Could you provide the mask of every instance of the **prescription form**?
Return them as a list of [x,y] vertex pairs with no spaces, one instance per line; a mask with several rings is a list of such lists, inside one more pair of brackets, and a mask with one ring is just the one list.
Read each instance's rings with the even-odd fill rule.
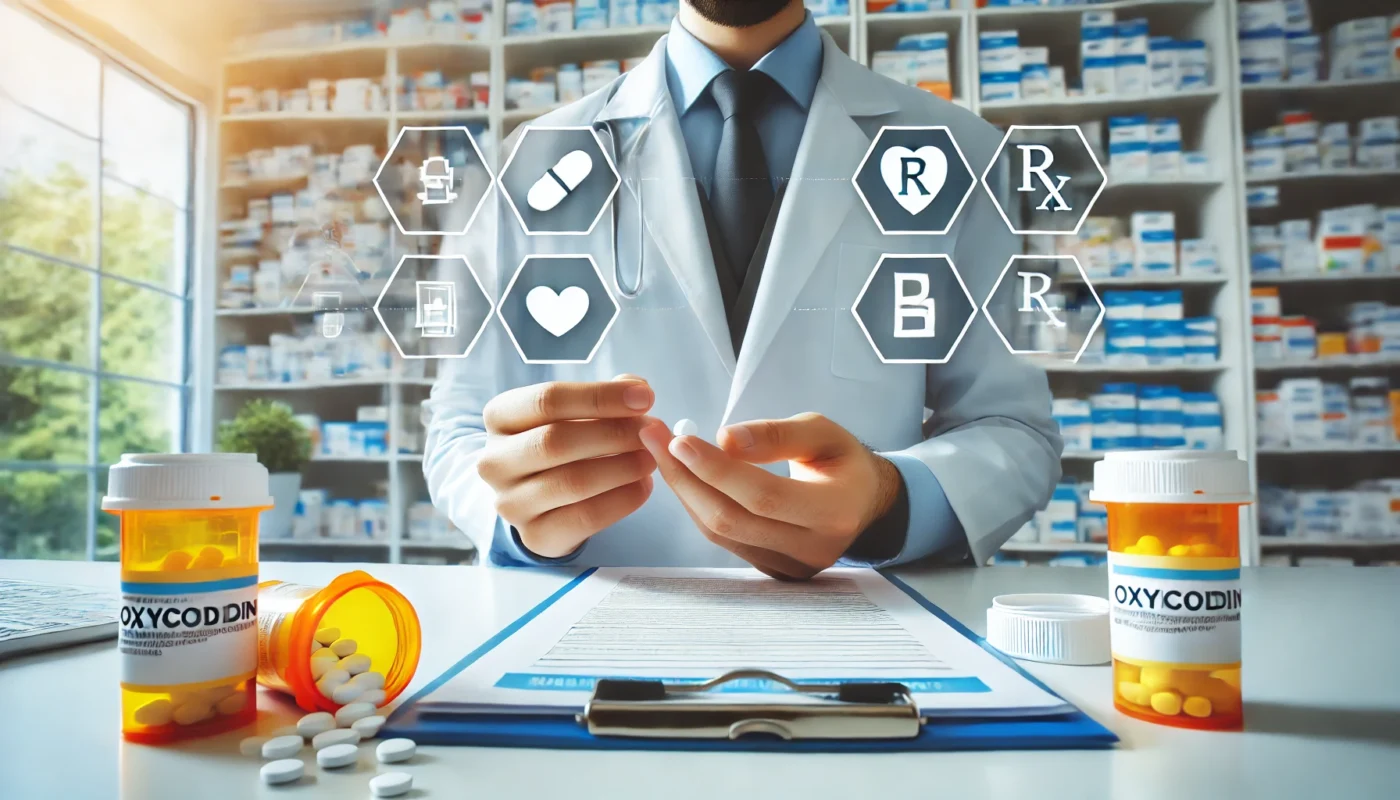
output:
[[[1010,667],[922,606],[878,572],[859,569],[831,569],[808,583],[780,582],[749,569],[600,568],[526,622],[523,626],[424,699],[457,705],[464,710],[552,713],[582,710],[599,678],[634,678],[697,683],[737,668],[764,668],[799,682],[896,681],[910,688],[924,716],[1030,716],[1068,712],[1074,708]],[[737,693],[767,699],[787,691],[767,680],[745,680],[724,686],[724,698],[733,702]]]

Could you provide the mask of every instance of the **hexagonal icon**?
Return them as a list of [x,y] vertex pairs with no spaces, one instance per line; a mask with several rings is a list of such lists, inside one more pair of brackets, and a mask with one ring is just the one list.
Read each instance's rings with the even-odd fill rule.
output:
[[502,296],[496,312],[522,359],[528,364],[585,364],[591,361],[615,321],[620,309],[608,288],[594,259],[586,255],[531,255],[526,257],[516,271]]
[[402,127],[372,180],[377,191],[401,233],[405,235],[463,235],[475,219],[489,193],[494,180],[486,161],[470,130],[463,126],[440,127]]
[[852,305],[852,314],[881,361],[887,364],[944,364],[951,358],[976,316],[976,304],[951,259],[945,254],[911,255],[884,254],[875,266]]
[[947,233],[965,205],[975,185],[975,175],[948,128],[944,126],[884,126],[876,135],[852,179],[858,194],[882,233],[889,235],[942,235]]
[[[1103,303],[1077,258],[1072,255],[1013,255],[1004,268],[981,306],[982,311],[998,336],[1012,354],[1048,356],[1055,360],[1077,363],[1085,352],[1102,322],[1104,315]],[[1014,266],[1016,277],[1007,280]]]
[[619,176],[607,149],[602,144],[593,128],[586,126],[530,126],[523,132],[501,172],[501,188],[527,235],[585,235],[591,233],[616,193],[620,184]]
[[[1107,184],[1107,177],[1094,150],[1078,125],[1013,125],[1008,128],[980,180],[1001,216],[1013,233],[1020,235],[1036,234],[1047,235],[1076,234]],[[987,179],[999,167],[1007,185],[999,192]],[[1003,208],[1003,194],[1011,208]]]
[[402,358],[410,359],[465,358],[471,353],[496,307],[469,262],[461,256],[404,255],[396,266],[374,305],[374,312]]

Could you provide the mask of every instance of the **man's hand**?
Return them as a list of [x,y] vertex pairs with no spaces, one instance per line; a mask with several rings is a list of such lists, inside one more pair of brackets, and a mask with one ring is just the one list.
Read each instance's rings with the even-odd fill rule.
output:
[[640,442],[638,432],[647,420],[642,416],[654,403],[654,393],[644,380],[630,376],[620,376],[612,382],[584,383],[549,382],[507,391],[493,398],[482,411],[489,439],[477,466],[480,477],[496,491],[496,508],[500,517],[515,527],[525,547],[538,556],[552,559],[568,555],[594,534],[629,515],[643,505],[651,493],[656,463]]
[[[753,421],[720,430],[720,449],[692,436],[673,437],[662,422],[650,421],[641,429],[641,438],[666,480],[709,541],[730,550],[772,577],[803,580],[834,564],[868,526],[887,512],[895,501],[901,480],[894,465],[873,453],[838,424],[816,414],[803,414],[784,420]],[[778,477],[754,465],[789,460],[791,478]]]

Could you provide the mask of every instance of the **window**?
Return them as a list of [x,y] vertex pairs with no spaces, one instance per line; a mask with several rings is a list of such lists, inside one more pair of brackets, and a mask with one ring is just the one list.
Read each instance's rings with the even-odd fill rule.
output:
[[193,131],[193,109],[128,71],[100,51],[42,19],[0,1],[0,558],[116,558],[116,520],[98,510],[108,468],[122,453],[183,451],[187,446]]

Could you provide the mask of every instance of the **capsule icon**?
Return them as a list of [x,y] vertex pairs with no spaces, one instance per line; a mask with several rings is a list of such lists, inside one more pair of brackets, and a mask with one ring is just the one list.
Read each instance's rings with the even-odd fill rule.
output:
[[575,150],[566,154],[535,183],[528,192],[526,200],[530,208],[540,212],[547,212],[555,208],[565,199],[590,175],[593,168],[593,161],[589,154],[582,150]]

